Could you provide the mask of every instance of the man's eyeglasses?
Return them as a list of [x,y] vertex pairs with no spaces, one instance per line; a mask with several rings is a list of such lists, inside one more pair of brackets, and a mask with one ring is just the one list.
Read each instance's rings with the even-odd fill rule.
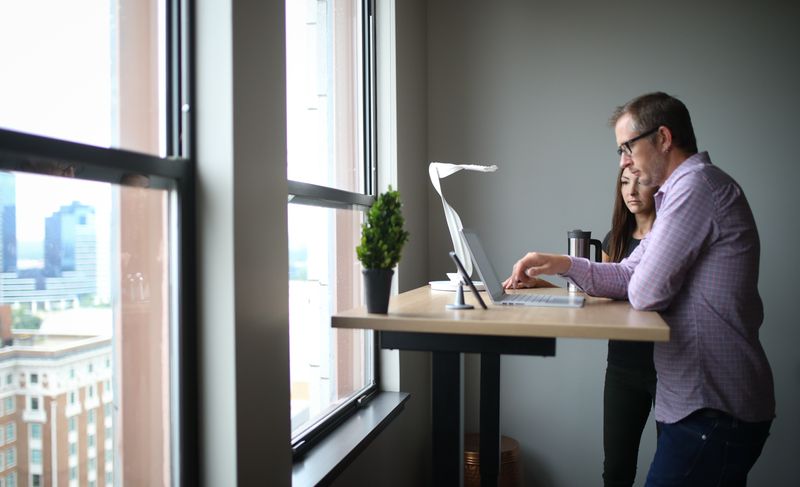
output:
[[629,156],[633,155],[631,145],[635,142],[656,132],[659,127],[656,127],[639,135],[628,140],[619,145],[617,152],[618,156],[622,156],[623,152],[624,153]]

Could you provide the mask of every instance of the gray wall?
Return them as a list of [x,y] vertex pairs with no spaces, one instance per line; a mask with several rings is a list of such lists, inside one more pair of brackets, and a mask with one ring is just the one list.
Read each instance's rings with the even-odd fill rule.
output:
[[[800,84],[800,8],[796,2],[619,2],[579,0],[557,2],[432,0],[428,4],[428,160],[497,163],[501,169],[492,175],[462,172],[445,180],[444,191],[466,225],[479,229],[494,265],[505,273],[526,250],[565,252],[566,230],[579,227],[601,236],[608,230],[617,164],[613,132],[605,123],[614,107],[641,93],[662,89],[683,99],[692,114],[700,147],[743,186],[757,219],[762,241],[762,264],[759,284],[767,312],[761,337],[774,370],[778,409],[771,436],[751,476],[751,486],[788,485],[800,476],[800,422],[800,355],[796,351],[800,338],[795,310],[791,308],[799,266],[793,252],[800,234],[795,185],[800,178],[795,141],[800,130],[797,88]],[[502,363],[501,429],[520,441],[527,485],[562,486],[599,485],[602,470],[601,423],[606,341],[566,340],[559,340],[556,358],[504,357]],[[445,255],[451,247],[438,197],[429,189],[430,278],[440,278],[450,268]],[[649,426],[642,443],[639,486],[654,452],[655,429]],[[468,404],[468,429],[477,429],[477,403]],[[475,397],[476,362],[472,359],[469,397]]]

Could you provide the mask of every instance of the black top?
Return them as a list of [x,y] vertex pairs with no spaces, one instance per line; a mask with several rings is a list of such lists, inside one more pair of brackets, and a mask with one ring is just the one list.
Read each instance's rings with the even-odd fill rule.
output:
[[[640,369],[646,371],[650,370],[655,371],[653,360],[653,342],[647,342],[616,340],[609,340],[608,353],[607,362],[611,364],[624,367]],[[630,256],[633,251],[640,243],[639,239],[632,238],[628,246],[625,250],[625,257]],[[609,248],[610,231],[605,237],[602,243],[603,252],[610,255]]]

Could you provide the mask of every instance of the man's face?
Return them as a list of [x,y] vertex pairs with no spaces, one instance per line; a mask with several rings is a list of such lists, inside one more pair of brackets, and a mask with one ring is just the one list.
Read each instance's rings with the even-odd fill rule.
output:
[[[664,183],[666,169],[666,160],[658,150],[652,139],[658,137],[657,135],[642,138],[623,146],[627,142],[639,136],[641,132],[634,130],[632,116],[626,113],[619,118],[615,126],[616,143],[624,149],[620,156],[620,167],[628,169],[632,175],[638,177],[640,184],[647,187],[658,186]],[[644,130],[653,129],[649,127]],[[626,150],[630,148],[630,153]]]

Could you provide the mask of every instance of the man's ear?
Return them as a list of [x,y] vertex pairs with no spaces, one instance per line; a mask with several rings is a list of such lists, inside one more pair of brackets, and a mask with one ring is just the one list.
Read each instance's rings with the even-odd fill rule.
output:
[[658,130],[660,147],[658,148],[661,152],[665,153],[669,152],[672,148],[672,135],[671,131],[668,127],[661,125]]

